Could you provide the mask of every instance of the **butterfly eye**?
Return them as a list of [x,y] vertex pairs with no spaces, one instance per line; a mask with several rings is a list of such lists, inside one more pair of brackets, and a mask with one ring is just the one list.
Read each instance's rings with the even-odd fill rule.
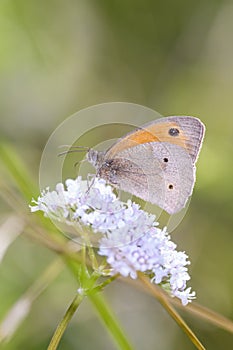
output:
[[170,136],[178,136],[180,132],[179,129],[175,128],[170,128],[168,132]]
[[113,162],[113,160],[107,160],[105,163],[105,164],[107,167],[111,167],[111,166]]
[[173,189],[173,185],[171,183],[168,187],[169,189]]
[[164,162],[168,162],[168,158],[164,158],[163,160]]

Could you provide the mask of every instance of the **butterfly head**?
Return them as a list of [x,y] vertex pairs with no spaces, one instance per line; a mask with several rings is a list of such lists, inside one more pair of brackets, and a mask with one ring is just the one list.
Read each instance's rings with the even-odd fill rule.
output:
[[91,164],[97,169],[101,166],[104,160],[104,158],[105,152],[101,152],[93,149],[89,149],[89,151],[87,153],[86,158],[90,164]]

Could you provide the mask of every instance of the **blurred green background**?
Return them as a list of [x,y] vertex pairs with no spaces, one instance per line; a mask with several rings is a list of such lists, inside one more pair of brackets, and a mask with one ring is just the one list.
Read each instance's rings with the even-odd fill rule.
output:
[[[37,185],[40,157],[46,141],[55,128],[68,116],[83,108],[103,102],[118,101],[138,103],[156,110],[163,115],[193,115],[199,117],[206,125],[207,131],[197,170],[197,182],[192,200],[185,218],[172,235],[180,250],[186,250],[192,262],[190,270],[192,277],[190,285],[197,291],[198,302],[232,319],[233,315],[233,231],[233,167],[232,163],[233,145],[233,2],[225,0],[195,1],[110,0],[100,1],[58,0],[54,1],[2,0],[0,4],[0,133],[1,143],[7,143],[13,146],[31,172],[32,179]],[[106,296],[124,326],[136,349],[155,349],[163,350],[194,349],[194,347],[174,322],[154,299],[120,282],[111,285],[106,291]],[[29,315],[3,349],[45,349],[57,324],[78,287],[69,272],[65,269],[34,303]],[[10,246],[0,264],[0,316],[2,320],[12,305],[39,276],[55,257],[54,253],[22,234]],[[60,349],[116,349],[114,345],[87,300],[75,316],[61,343]],[[231,334],[185,313],[181,314],[208,349],[232,349],[233,338]],[[11,215],[19,215],[16,202],[15,210],[2,198],[0,205],[0,221],[2,226]],[[14,189],[14,185],[1,165],[1,183],[6,183]],[[23,204],[27,212],[28,203],[24,200]],[[1,235],[5,232],[5,225],[0,230]]]

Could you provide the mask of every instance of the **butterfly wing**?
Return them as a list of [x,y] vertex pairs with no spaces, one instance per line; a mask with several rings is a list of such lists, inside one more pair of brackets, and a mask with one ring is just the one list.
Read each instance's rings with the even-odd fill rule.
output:
[[192,159],[194,165],[200,151],[205,130],[204,124],[197,118],[188,116],[172,116],[170,117],[160,118],[141,127],[127,134],[116,142],[106,153],[106,158],[109,159],[113,158],[125,149],[134,147],[140,144],[155,142],[166,142],[180,146],[186,150]]
[[139,144],[133,147],[125,149],[120,152],[114,157],[105,161],[100,168],[98,172],[99,176],[105,179],[116,187],[122,190],[130,193],[138,197],[157,205],[171,214],[175,213],[183,208],[192,192],[195,179],[195,168],[192,159],[184,148],[168,142],[151,142],[149,143]]

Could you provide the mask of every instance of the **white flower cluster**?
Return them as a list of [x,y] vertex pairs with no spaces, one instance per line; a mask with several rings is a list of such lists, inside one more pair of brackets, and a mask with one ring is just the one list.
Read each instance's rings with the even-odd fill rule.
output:
[[84,225],[90,227],[94,233],[101,233],[98,254],[105,257],[111,268],[111,275],[119,273],[123,276],[129,276],[134,279],[137,278],[137,272],[144,272],[150,274],[152,283],[169,285],[170,294],[181,299],[183,305],[188,304],[191,300],[195,298],[195,292],[191,292],[191,288],[186,288],[186,283],[190,278],[186,266],[189,264],[188,257],[184,252],[177,252],[175,243],[171,241],[166,229],[162,230],[157,227],[157,223],[154,216],[145,212],[136,204],[130,201],[126,203],[121,202],[113,192],[112,188],[101,179],[95,178],[89,188],[87,182],[78,177],[76,180],[67,179],[65,189],[63,184],[57,184],[56,190],[51,192],[47,188],[42,194],[37,201],[33,201],[35,205],[31,206],[31,211],[43,211],[46,216],[61,222],[65,222],[69,225]]

